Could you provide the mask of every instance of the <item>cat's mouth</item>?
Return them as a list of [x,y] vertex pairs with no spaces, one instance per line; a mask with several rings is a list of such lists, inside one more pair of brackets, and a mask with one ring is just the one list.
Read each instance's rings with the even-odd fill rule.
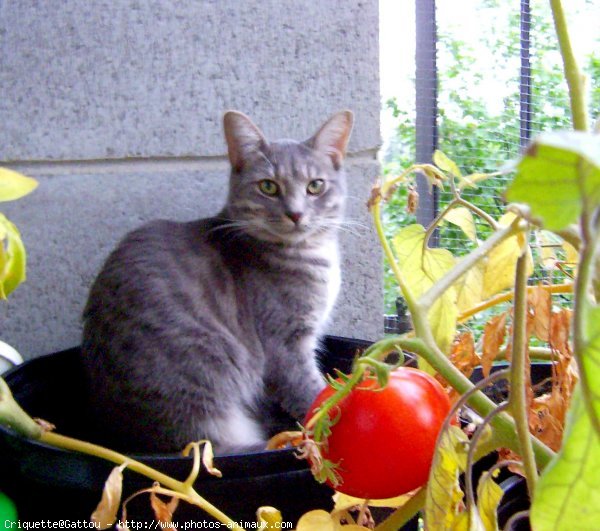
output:
[[292,225],[285,223],[278,222],[272,223],[264,222],[257,224],[252,224],[249,228],[248,232],[253,236],[259,239],[273,243],[294,244],[300,243],[310,237],[313,232],[309,224],[296,224]]

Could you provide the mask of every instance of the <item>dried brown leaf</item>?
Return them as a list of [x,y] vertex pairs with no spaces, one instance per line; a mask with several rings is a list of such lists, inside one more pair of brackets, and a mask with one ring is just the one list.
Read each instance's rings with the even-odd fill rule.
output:
[[379,182],[373,186],[371,192],[370,196],[367,202],[367,206],[370,211],[377,203],[378,203],[382,200],[381,191],[381,183]]
[[291,446],[298,447],[302,442],[304,437],[302,431],[285,431],[279,433],[275,435],[267,442],[266,449],[271,450],[286,448],[286,447]]
[[179,504],[179,499],[173,496],[169,502],[165,502],[158,497],[154,492],[150,492],[150,503],[157,521],[164,524],[171,524],[173,515]]
[[407,203],[407,213],[411,214],[415,214],[417,210],[419,202],[419,195],[416,189],[412,185],[408,186]]
[[123,471],[127,465],[125,462],[123,465],[115,467],[111,472],[105,483],[101,499],[95,510],[91,516],[91,521],[97,529],[108,529],[115,523],[120,505],[121,501],[123,477]]
[[570,316],[571,312],[567,309],[564,308],[559,311],[553,313],[551,318],[549,342],[552,350],[556,352],[561,356],[568,357],[572,357],[572,351],[569,344],[570,322]]
[[56,427],[55,425],[50,422],[43,419],[37,417],[33,419],[41,428],[44,432],[48,432],[55,431]]
[[485,326],[483,337],[483,345],[481,363],[484,378],[489,376],[492,364],[497,357],[506,335],[506,326],[507,312],[494,316]]
[[[521,457],[515,452],[507,448],[500,448],[498,451],[498,462],[509,461],[517,461],[522,462]],[[512,473],[524,476],[523,466],[511,464],[507,467]]]
[[566,411],[566,400],[558,394],[553,392],[534,399],[529,419],[530,432],[553,450],[557,452],[560,448],[563,436],[565,415]]
[[537,286],[528,292],[528,316],[532,318],[531,327],[531,333],[539,339],[543,341],[548,341],[550,337],[551,316],[552,306],[552,300],[551,293],[541,286]]
[[202,452],[202,463],[208,473],[216,477],[222,478],[222,472],[214,466],[214,455],[211,442],[206,439]]
[[471,332],[462,332],[454,341],[450,355],[450,359],[454,364],[458,370],[468,377],[473,373],[473,369],[482,362],[475,351],[475,341]]

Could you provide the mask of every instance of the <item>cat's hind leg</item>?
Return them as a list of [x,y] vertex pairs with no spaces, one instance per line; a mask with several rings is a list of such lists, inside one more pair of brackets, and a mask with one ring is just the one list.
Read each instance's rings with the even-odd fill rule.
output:
[[206,437],[213,445],[216,454],[224,455],[223,454],[246,453],[260,451],[265,449],[267,441],[267,436],[262,425],[256,420],[240,406],[233,405],[228,408],[226,412],[218,417],[212,417],[204,421],[203,431],[206,435]]

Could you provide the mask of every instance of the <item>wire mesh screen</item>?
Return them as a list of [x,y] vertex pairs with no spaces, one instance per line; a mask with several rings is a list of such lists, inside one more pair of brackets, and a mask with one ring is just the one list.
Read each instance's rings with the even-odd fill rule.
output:
[[[429,132],[439,148],[457,163],[464,174],[497,171],[518,156],[528,139],[543,131],[570,128],[569,100],[548,0],[463,0],[436,0],[435,5],[436,31],[433,35],[436,70],[416,69],[416,75],[437,77],[436,90],[428,102],[437,119],[431,125],[417,122],[416,126],[435,128]],[[600,33],[596,30],[600,15],[600,2],[589,0],[570,0],[565,5],[577,56],[588,81],[590,109],[600,111]],[[382,161],[385,173],[395,173],[415,162],[415,105],[405,97],[390,96],[384,91],[384,123],[394,123],[385,142]],[[484,181],[475,188],[465,190],[462,196],[498,219],[505,209],[501,191],[512,176],[508,174]],[[439,243],[460,257],[474,246],[458,227],[445,223],[439,230]],[[386,222],[390,236],[401,226],[414,222],[414,218],[405,213],[405,198],[401,194],[387,205]],[[396,292],[390,275],[386,273],[386,313],[395,312]],[[415,10],[417,25],[423,10],[429,9],[434,0],[416,0],[415,4],[403,2],[405,10]],[[490,233],[484,222],[477,221],[478,236],[483,239]],[[443,206],[450,198],[448,190],[439,192],[438,204]],[[536,276],[548,274],[541,269]],[[416,37],[419,42],[419,30],[417,26]]]

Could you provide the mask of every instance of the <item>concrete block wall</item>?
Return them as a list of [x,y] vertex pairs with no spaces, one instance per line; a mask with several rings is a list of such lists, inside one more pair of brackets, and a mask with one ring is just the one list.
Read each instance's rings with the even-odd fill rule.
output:
[[213,215],[222,206],[227,189],[228,167],[220,120],[225,109],[237,109],[249,114],[269,138],[307,138],[334,111],[348,107],[355,112],[356,122],[346,166],[350,183],[349,217],[368,227],[342,236],[344,281],[329,333],[374,339],[382,332],[381,255],[372,233],[365,203],[379,169],[375,156],[379,145],[378,11],[377,0],[273,0],[251,1],[223,0],[67,0],[59,2],[20,1],[0,4],[0,163],[37,178],[41,184],[33,194],[19,201],[0,205],[1,210],[20,228],[29,255],[28,280],[0,308],[0,336],[29,358],[79,344],[80,318],[90,284],[107,254],[127,231],[157,217],[186,220]]

